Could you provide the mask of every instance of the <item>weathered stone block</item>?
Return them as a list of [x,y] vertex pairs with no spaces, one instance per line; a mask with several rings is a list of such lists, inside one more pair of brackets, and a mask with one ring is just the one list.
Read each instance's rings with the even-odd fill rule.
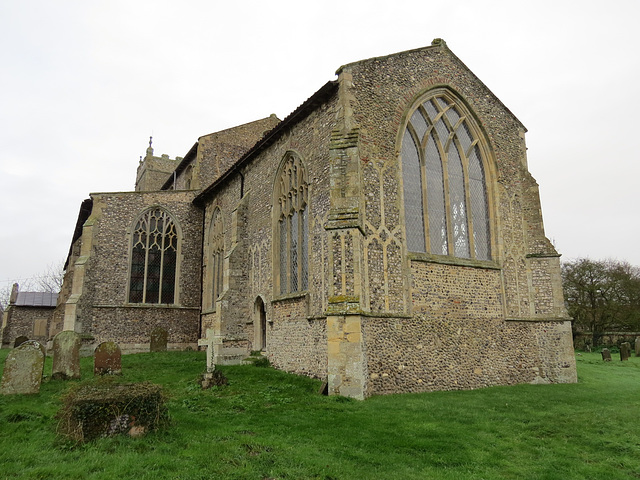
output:
[[166,424],[169,418],[161,386],[147,383],[137,384],[105,384],[87,385],[72,391],[63,399],[63,406],[58,415],[60,419],[59,432],[75,441],[84,442],[95,438],[120,434],[128,434],[132,436],[139,436],[147,431],[154,430]]

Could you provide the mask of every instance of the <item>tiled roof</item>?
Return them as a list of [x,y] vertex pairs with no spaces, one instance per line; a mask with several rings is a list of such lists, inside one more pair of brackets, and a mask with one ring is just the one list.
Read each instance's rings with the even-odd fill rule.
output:
[[17,298],[15,305],[18,306],[41,307],[55,307],[56,305],[58,294],[49,292],[19,292]]

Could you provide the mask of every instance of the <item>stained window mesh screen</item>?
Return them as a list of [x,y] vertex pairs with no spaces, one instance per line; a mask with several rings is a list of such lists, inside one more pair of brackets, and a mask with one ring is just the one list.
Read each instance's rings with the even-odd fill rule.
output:
[[446,255],[448,251],[447,229],[442,162],[439,150],[437,146],[435,137],[432,135],[429,139],[426,146],[426,169],[427,199],[429,211],[429,226],[430,252],[435,254]]
[[288,263],[287,261],[288,257],[287,234],[287,218],[283,218],[279,221],[280,239],[279,237],[280,247],[280,289],[282,295],[288,292]]
[[421,172],[418,151],[409,131],[405,131],[402,148],[404,197],[405,207],[405,221],[408,247],[410,251],[425,252],[425,237]]
[[298,262],[299,222],[298,213],[296,210],[290,218],[291,230],[290,255],[291,255],[290,266],[291,283],[290,287],[292,292],[298,291]]
[[301,237],[303,240],[301,244],[301,270],[302,274],[301,281],[301,290],[308,290],[308,210],[305,204],[304,210],[302,212],[302,232]]
[[476,258],[485,260],[489,260],[491,256],[490,246],[489,223],[488,212],[485,177],[478,147],[476,146],[473,150],[469,158],[469,185],[471,206],[473,223],[474,241]]

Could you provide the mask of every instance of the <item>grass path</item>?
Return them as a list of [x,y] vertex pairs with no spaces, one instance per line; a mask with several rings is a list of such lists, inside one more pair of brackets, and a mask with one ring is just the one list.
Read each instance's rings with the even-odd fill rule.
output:
[[[229,386],[202,391],[195,382],[204,364],[203,352],[175,352],[124,356],[122,382],[150,381],[163,385],[168,395],[172,426],[138,440],[126,437],[104,438],[77,448],[56,438],[55,429],[60,396],[70,384],[46,379],[38,396],[0,396],[0,478],[111,479],[413,479],[640,479],[640,357],[623,362],[602,363],[599,354],[582,354],[577,357],[579,383],[570,385],[524,385],[465,391],[379,396],[360,402],[338,397],[317,396],[319,381],[253,366],[220,367],[229,379]],[[92,382],[91,359],[82,359],[83,377]],[[0,353],[0,370],[8,351],[3,349]],[[50,372],[51,361],[49,357],[44,372]]]

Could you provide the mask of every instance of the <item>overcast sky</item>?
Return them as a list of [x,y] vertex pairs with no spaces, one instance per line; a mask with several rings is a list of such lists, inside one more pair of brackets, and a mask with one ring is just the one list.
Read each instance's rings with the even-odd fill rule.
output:
[[546,232],[565,260],[588,256],[594,259],[615,258],[640,266],[639,153],[631,139],[638,137],[640,105],[640,0],[531,0],[383,1],[373,0],[273,1],[118,0],[2,0],[0,4],[0,285],[33,277],[66,258],[80,205],[90,192],[133,190],[139,157],[144,154],[151,134],[156,155],[184,156],[199,136],[274,114],[282,119],[326,82],[335,79],[335,72],[342,64],[429,45],[434,37],[444,38],[450,48],[526,126],[529,168],[540,186]]

